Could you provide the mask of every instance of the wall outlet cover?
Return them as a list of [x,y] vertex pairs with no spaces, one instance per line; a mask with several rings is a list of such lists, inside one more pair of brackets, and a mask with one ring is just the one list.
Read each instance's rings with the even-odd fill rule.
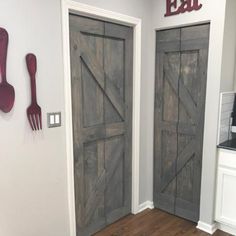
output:
[[48,128],[53,128],[60,127],[61,125],[61,112],[55,112],[51,113],[47,113],[47,116]]

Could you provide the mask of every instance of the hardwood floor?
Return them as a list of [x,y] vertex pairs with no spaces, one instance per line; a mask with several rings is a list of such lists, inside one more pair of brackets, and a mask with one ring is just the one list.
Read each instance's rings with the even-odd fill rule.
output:
[[[137,215],[130,215],[109,226],[103,230],[93,236],[193,236],[208,236],[209,234],[203,232],[197,229],[196,228],[196,224],[178,217],[169,214],[159,210],[155,209],[156,210],[147,210]],[[230,236],[229,234],[219,231],[217,231],[213,236]]]

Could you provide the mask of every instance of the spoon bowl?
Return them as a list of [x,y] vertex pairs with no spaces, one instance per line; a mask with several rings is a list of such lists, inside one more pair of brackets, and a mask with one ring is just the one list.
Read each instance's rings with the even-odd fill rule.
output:
[[15,91],[13,86],[6,82],[2,82],[4,83],[0,83],[0,110],[1,110],[6,113],[10,112],[14,104],[15,98]]

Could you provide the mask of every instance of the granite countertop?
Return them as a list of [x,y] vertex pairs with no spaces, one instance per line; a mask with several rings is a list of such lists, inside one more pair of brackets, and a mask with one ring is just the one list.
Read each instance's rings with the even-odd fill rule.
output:
[[228,140],[222,143],[217,146],[219,148],[225,149],[232,150],[236,151],[236,139],[231,139],[233,140]]

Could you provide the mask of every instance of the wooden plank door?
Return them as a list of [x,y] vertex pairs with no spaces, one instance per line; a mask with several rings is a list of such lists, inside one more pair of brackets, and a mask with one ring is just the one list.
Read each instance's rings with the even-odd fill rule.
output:
[[89,236],[111,223],[131,212],[131,172],[132,128],[132,64],[133,32],[132,28],[110,23],[74,15],[70,15],[71,72],[72,98],[73,124],[75,189],[76,209],[77,236]]
[[198,221],[199,217],[200,192],[203,138],[204,121],[205,101],[207,71],[209,32],[209,24],[161,31],[158,31],[156,37],[157,41],[156,60],[155,109],[154,168],[154,202],[156,207],[184,218],[194,221]]

